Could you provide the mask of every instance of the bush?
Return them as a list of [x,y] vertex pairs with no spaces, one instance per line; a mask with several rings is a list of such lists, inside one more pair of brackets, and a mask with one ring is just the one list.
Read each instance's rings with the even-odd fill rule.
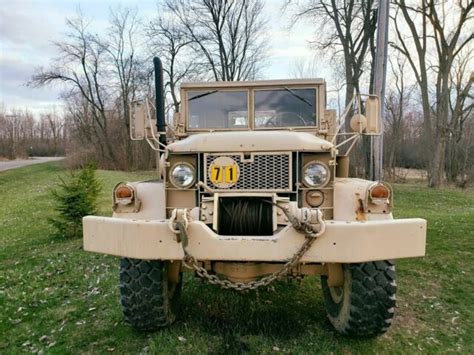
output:
[[57,215],[49,220],[51,224],[56,230],[55,235],[58,237],[74,238],[82,236],[82,218],[87,215],[91,215],[97,213],[97,201],[98,195],[101,189],[101,184],[95,175],[96,166],[89,164],[78,171],[70,170],[69,175],[67,179],[60,178],[59,188],[51,192],[56,204],[55,209]]

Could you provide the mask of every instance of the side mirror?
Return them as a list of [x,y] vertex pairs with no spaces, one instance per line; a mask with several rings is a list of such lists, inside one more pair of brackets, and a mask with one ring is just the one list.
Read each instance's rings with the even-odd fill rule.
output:
[[132,140],[136,140],[151,139],[157,140],[158,133],[157,128],[150,116],[149,107],[149,103],[145,100],[138,100],[131,103],[130,128],[130,136]]
[[366,133],[372,135],[378,135],[381,133],[380,130],[380,101],[378,96],[370,96],[366,99],[365,106],[365,114],[367,121],[366,129]]
[[356,114],[354,114],[350,121],[350,126],[353,132],[357,132],[361,134],[372,135],[381,135],[380,129],[381,125],[380,119],[381,119],[380,105],[380,101],[378,96],[372,95],[368,96],[364,95],[366,97],[364,108],[365,106],[365,114],[361,114],[361,105],[362,107],[361,95],[354,96],[358,101],[358,109]]
[[132,140],[141,140],[145,139],[146,135],[146,131],[145,130],[147,118],[146,106],[145,101],[133,101],[131,104],[130,127],[130,136]]

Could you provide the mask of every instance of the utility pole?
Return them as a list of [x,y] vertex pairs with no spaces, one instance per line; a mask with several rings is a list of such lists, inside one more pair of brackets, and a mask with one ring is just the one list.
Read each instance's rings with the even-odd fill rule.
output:
[[378,7],[377,30],[376,51],[374,77],[374,94],[378,96],[380,100],[379,114],[380,120],[380,126],[381,136],[372,136],[371,143],[371,156],[370,173],[372,180],[377,181],[381,180],[383,177],[383,134],[385,90],[387,66],[388,38],[389,16],[389,0],[378,0]]

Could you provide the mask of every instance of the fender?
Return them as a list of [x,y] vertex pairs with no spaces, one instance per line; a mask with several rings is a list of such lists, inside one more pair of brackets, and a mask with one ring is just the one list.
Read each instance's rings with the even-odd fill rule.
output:
[[155,180],[150,180],[148,181],[128,182],[126,183],[134,188],[136,195],[135,197],[138,201],[140,206],[138,212],[134,212],[133,210],[127,209],[127,206],[114,205],[114,210],[113,217],[125,219],[156,220],[162,220],[166,219],[166,198],[165,183]]
[[382,184],[390,189],[390,197],[386,204],[379,205],[369,202],[369,189],[375,184],[380,184],[377,182],[355,178],[335,178],[334,185],[334,220],[343,221],[358,221],[381,220],[393,220],[392,212],[393,204],[393,190],[387,183]]

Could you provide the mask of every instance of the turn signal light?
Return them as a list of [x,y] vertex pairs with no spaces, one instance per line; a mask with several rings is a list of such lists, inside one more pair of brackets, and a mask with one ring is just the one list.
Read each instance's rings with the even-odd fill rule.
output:
[[124,182],[120,182],[113,188],[113,209],[115,213],[135,213],[139,211],[141,206],[141,202],[137,193],[136,187],[132,183]]
[[373,199],[388,199],[390,196],[390,190],[385,186],[380,184],[375,186],[370,190],[370,197]]
[[133,197],[133,191],[129,186],[125,185],[122,185],[116,189],[115,194],[118,199],[129,199]]

